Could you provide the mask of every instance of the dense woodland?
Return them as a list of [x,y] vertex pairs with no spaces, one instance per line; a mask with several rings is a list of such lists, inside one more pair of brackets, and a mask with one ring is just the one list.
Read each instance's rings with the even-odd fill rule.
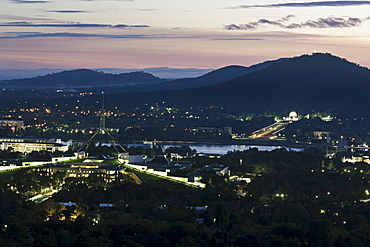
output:
[[[75,178],[65,178],[63,173],[56,173],[51,176],[29,169],[23,169],[12,174],[3,173],[1,179],[0,240],[1,246],[262,246],[368,246],[370,242],[368,234],[370,227],[370,206],[360,200],[369,199],[370,181],[370,170],[367,164],[343,164],[340,159],[341,153],[337,158],[328,159],[316,149],[303,152],[291,152],[284,150],[264,152],[253,149],[242,152],[230,152],[216,162],[230,166],[231,176],[235,175],[253,178],[251,183],[235,182],[211,172],[203,173],[203,180],[208,186],[204,189],[197,189],[163,180],[146,178],[146,183],[138,185],[128,178],[123,182],[115,182],[108,184],[99,176],[92,176],[87,179]],[[38,205],[25,199],[51,186],[62,189],[50,199]],[[215,162],[204,157],[194,158],[198,166]],[[114,208],[100,208],[98,203],[114,203]],[[54,202],[77,202],[76,206],[64,206]],[[206,207],[206,210],[198,210],[186,207]]]

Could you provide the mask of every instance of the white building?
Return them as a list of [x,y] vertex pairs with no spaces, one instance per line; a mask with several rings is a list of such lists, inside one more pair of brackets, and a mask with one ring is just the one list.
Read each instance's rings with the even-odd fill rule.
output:
[[30,153],[34,151],[38,152],[43,151],[54,152],[59,151],[64,152],[68,151],[69,147],[68,146],[56,141],[39,138],[25,137],[3,137],[1,138],[0,139],[0,150],[7,150],[10,148],[13,152]]
[[287,117],[283,117],[283,120],[286,121],[290,122],[294,121],[298,121],[299,120],[299,116],[298,115],[295,111],[291,111]]
[[343,157],[342,160],[343,163],[348,162],[353,163],[360,162],[364,162],[370,164],[370,158],[369,156],[357,155],[358,156],[353,155],[350,157]]
[[6,119],[2,119],[4,120],[0,120],[0,128],[5,128],[10,129],[14,132],[19,129],[25,128],[24,127],[24,121],[22,120],[16,120]]
[[22,120],[16,120],[4,119],[6,120],[2,119],[4,120],[0,120],[0,126],[7,126],[12,127],[23,128],[24,126],[24,121]]

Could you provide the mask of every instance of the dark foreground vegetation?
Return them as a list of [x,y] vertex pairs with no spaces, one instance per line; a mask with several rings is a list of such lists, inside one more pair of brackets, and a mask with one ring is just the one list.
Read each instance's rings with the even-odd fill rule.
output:
[[[355,165],[341,162],[340,157],[329,160],[316,150],[310,150],[303,152],[290,152],[283,150],[268,152],[260,152],[253,149],[241,152],[230,152],[216,162],[230,166],[231,175],[252,179],[252,183],[232,182],[228,177],[223,177],[210,172],[203,174],[203,182],[207,183],[207,187],[201,190],[159,179],[138,185],[125,178],[108,183],[98,175],[85,178],[67,178],[64,173],[49,174],[35,170],[24,169],[8,176],[3,175],[1,179],[0,229],[0,246],[179,246],[341,246],[368,246],[370,242],[370,206],[360,200],[369,199],[370,182],[370,172],[368,164],[359,163]],[[61,189],[41,205],[25,199],[48,189]],[[204,157],[196,159],[198,165],[215,162]],[[75,202],[73,206],[60,205],[56,202]],[[99,203],[111,203],[114,207],[100,207]]]

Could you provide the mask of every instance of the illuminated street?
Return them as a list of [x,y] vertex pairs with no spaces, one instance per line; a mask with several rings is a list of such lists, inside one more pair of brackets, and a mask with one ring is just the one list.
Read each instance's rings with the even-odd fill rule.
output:
[[247,138],[233,137],[233,139],[243,140],[260,139],[269,139],[269,140],[273,139],[278,140],[282,140],[286,138],[282,137],[279,137],[278,134],[279,132],[283,131],[288,124],[289,123],[283,122],[277,122],[262,128],[255,131],[248,137]]

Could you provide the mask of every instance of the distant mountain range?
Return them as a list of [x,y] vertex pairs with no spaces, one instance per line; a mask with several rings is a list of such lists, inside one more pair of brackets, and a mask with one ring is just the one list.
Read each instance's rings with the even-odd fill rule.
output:
[[152,91],[171,90],[176,90],[190,88],[202,87],[222,83],[253,72],[262,70],[274,64],[284,60],[286,58],[283,58],[271,61],[268,61],[248,67],[233,65],[224,67],[210,72],[204,75],[194,78],[190,78],[180,79],[164,82],[158,85],[148,87],[142,91],[148,92]]
[[[200,76],[213,70],[212,69],[198,68],[183,68],[161,67],[153,67],[149,68],[136,69],[114,68],[93,68],[90,70],[101,71],[110,74],[117,74],[133,72],[146,72],[152,74],[157,77],[164,79],[192,78]],[[0,81],[3,80],[19,79],[30,78],[38,76],[41,76],[53,73],[58,73],[62,71],[73,70],[75,69],[66,69],[50,68],[28,69],[10,69],[0,68]]]
[[[174,80],[164,80],[147,73],[137,72],[116,75],[88,70],[67,71],[29,79],[3,81],[1,87],[15,85],[22,87],[44,87],[51,86],[55,88],[59,86],[72,87],[92,87],[100,87],[104,86],[104,92],[111,94],[106,105],[117,106],[124,105],[129,106],[150,105],[164,101],[170,106],[185,107],[196,106],[207,107],[216,106],[223,108],[225,112],[264,113],[273,113],[286,114],[293,110],[306,114],[315,111],[354,116],[370,116],[370,70],[364,67],[328,53],[316,53],[292,58],[285,58],[266,62],[249,67],[237,66],[228,66],[208,73],[200,77]],[[90,96],[92,98],[84,97],[80,102],[95,100],[97,96]],[[26,95],[19,90],[19,95]]]
[[[179,79],[171,80],[161,79],[149,73],[143,72],[135,72],[116,74],[105,73],[87,69],[81,69],[65,71],[26,79],[20,79],[4,80],[0,81],[0,87],[11,88],[68,88],[99,87],[100,92],[102,87],[106,87],[105,92],[110,93],[150,92],[152,91],[175,90],[212,85],[227,81],[250,73],[264,69],[284,59],[279,59],[274,61],[269,61],[248,67],[238,66],[229,66],[218,69],[201,76],[193,78]],[[111,88],[106,88],[110,86],[115,86]]]
[[164,100],[169,103],[186,106],[220,106],[230,111],[251,113],[274,112],[287,113],[292,110],[308,113],[312,111],[326,111],[336,113],[349,113],[353,115],[370,115],[369,107],[370,103],[370,70],[328,53],[317,53],[310,55],[304,55],[294,58],[284,59],[265,68],[218,84],[197,88],[163,92],[156,92],[145,94],[145,99],[157,102]]
[[86,69],[76,69],[78,70],[61,71],[63,72],[49,74],[44,76],[40,76],[32,78],[7,80],[2,80],[0,84],[1,87],[12,88],[79,88],[84,87],[119,86],[123,86],[133,84],[159,83],[166,81],[152,75],[153,74],[142,72],[135,72],[116,74],[112,74]]

